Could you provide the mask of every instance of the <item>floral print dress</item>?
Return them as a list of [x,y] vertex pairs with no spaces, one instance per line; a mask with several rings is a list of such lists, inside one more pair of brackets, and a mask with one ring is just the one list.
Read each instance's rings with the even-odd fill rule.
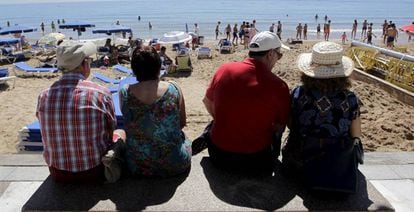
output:
[[179,92],[175,85],[170,84],[165,94],[152,104],[145,104],[135,97],[127,87],[121,89],[120,94],[121,110],[123,114],[124,126],[127,136],[125,156],[127,166],[132,175],[147,176],[172,176],[186,171],[191,166],[191,144],[185,137],[180,127]]

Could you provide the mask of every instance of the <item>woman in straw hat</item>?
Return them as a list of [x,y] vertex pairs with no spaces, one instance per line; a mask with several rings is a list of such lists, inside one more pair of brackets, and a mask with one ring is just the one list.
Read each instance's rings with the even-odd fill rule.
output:
[[343,56],[343,50],[341,45],[331,42],[319,42],[313,46],[312,53],[300,54],[298,61],[298,67],[302,73],[301,81],[303,85],[296,87],[292,92],[290,131],[289,137],[283,149],[283,166],[285,173],[294,173],[304,177],[307,185],[312,189],[319,190],[340,191],[351,193],[356,192],[356,183],[357,163],[355,150],[361,150],[357,146],[362,148],[359,137],[361,136],[360,103],[356,94],[349,90],[351,83],[349,77],[353,70],[353,62],[350,58]]

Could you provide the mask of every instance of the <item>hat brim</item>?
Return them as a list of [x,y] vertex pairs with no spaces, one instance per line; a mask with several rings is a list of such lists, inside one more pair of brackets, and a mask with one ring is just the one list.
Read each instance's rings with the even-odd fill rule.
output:
[[304,73],[306,75],[313,78],[318,78],[322,79],[331,78],[348,77],[351,75],[354,68],[354,64],[352,60],[348,57],[344,56],[342,58],[342,64],[336,65],[327,65],[313,64],[312,61],[312,53],[304,53],[300,55],[297,62],[297,65],[300,71]]
[[286,50],[290,50],[290,47],[286,45],[284,45],[281,41],[281,48],[285,49]]

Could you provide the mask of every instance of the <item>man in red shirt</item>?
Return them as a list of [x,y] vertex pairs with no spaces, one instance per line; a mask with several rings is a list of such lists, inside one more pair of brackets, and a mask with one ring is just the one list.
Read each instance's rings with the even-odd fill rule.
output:
[[59,68],[63,73],[62,78],[53,84],[39,95],[36,115],[39,120],[41,128],[42,140],[44,148],[43,154],[46,162],[48,164],[51,176],[55,181],[66,182],[104,181],[103,165],[101,163],[101,158],[109,148],[112,143],[113,134],[125,139],[125,133],[122,131],[113,132],[116,126],[116,120],[112,98],[110,91],[106,88],[86,80],[90,74],[90,67],[91,59],[89,56],[96,53],[96,46],[92,43],[76,43],[69,41],[62,43],[57,50],[57,64]]
[[[277,35],[268,31],[264,31],[257,34],[253,37],[249,45],[249,57],[243,61],[226,63],[218,68],[207,90],[203,101],[208,111],[215,121],[206,128],[205,133],[200,137],[206,141],[211,159],[214,164],[222,167],[239,171],[249,170],[272,171],[273,163],[279,154],[280,144],[280,137],[287,123],[290,103],[289,90],[287,84],[271,72],[276,62],[282,57],[281,48],[289,48],[282,44]],[[200,138],[193,142],[195,154],[200,151]],[[274,145],[275,152],[272,154],[272,145]]]

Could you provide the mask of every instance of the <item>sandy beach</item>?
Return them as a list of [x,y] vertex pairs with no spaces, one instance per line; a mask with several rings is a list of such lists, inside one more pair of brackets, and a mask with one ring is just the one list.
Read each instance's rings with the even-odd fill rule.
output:
[[[414,107],[400,102],[378,87],[361,81],[353,81],[353,89],[361,99],[363,105],[361,109],[362,115],[362,128],[363,134],[362,138],[366,151],[414,151]],[[16,86],[12,89],[13,81],[8,81],[9,86],[0,86],[0,111],[1,116],[0,123],[0,153],[13,153],[17,152],[16,146],[18,142],[17,133],[22,127],[36,119],[35,115],[38,93],[60,78],[58,73],[55,77],[40,77],[16,78]],[[212,40],[206,40],[205,45],[213,49],[213,59],[197,60],[195,52],[190,53],[194,69],[190,76],[168,76],[162,79],[167,80],[175,80],[181,87],[184,94],[187,112],[187,126],[183,129],[190,139],[196,138],[211,119],[204,107],[202,100],[207,86],[216,69],[223,63],[230,61],[239,61],[248,56],[246,51],[240,45],[233,54],[221,54],[215,50],[218,41]],[[294,46],[289,52],[285,52],[284,56],[276,65],[272,71],[281,78],[286,81],[291,89],[300,83],[300,73],[296,67],[296,57],[303,52],[309,52],[314,42],[309,41],[301,45]],[[109,70],[94,68],[93,70],[109,76],[121,76]],[[27,62],[38,67],[39,63],[35,58]],[[176,56],[169,47],[167,52],[170,57]],[[5,65],[1,67],[8,67],[13,76],[12,65]],[[414,44],[411,43],[409,49],[413,52]],[[286,138],[287,130],[284,135]]]

